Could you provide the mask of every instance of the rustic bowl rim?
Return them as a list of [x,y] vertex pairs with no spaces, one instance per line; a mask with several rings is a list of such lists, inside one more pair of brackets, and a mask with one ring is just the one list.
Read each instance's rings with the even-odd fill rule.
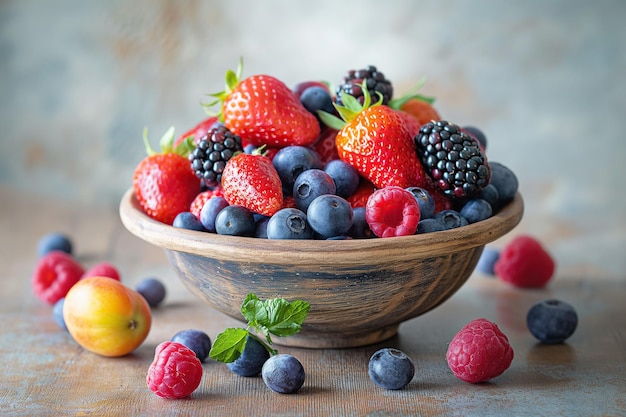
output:
[[217,258],[236,254],[241,257],[259,260],[275,258],[286,253],[296,254],[295,258],[284,261],[294,264],[302,260],[339,259],[344,263],[350,260],[345,253],[359,253],[361,257],[371,253],[377,254],[383,251],[390,256],[402,256],[402,253],[410,252],[413,257],[455,252],[485,245],[505,235],[518,225],[522,217],[524,208],[522,196],[518,192],[510,202],[488,219],[451,230],[400,237],[344,240],[275,240],[250,237],[237,237],[177,228],[160,222],[151,218],[142,210],[131,188],[125,193],[120,203],[119,212],[122,223],[132,234],[156,246],[164,249]]

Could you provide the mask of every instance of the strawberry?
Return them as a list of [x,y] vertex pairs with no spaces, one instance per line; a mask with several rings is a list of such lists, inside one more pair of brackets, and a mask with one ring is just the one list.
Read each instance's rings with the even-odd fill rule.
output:
[[421,125],[419,121],[416,117],[409,113],[400,110],[396,113],[403,119],[411,137],[414,138],[419,132]]
[[335,141],[337,133],[337,130],[327,127],[323,129],[318,138],[310,147],[317,152],[323,164],[325,165],[332,160],[339,159]]
[[351,205],[353,209],[359,207],[365,207],[370,196],[377,188],[369,181],[362,177],[358,187],[354,194],[347,198],[347,200]]
[[364,102],[361,106],[358,101],[346,93],[342,98],[345,107],[337,105],[337,110],[342,117],[346,124],[332,115],[320,112],[323,122],[339,130],[335,139],[339,157],[354,167],[361,175],[369,180],[378,188],[382,188],[392,185],[404,188],[411,186],[421,186],[424,180],[419,159],[415,151],[412,137],[402,117],[398,115],[397,111],[388,106],[380,104],[381,100],[371,105],[371,98],[364,87]]
[[433,120],[437,121],[441,119],[439,114],[432,105],[432,101],[427,99],[411,98],[400,106],[400,110],[410,114],[416,118],[421,125],[425,124]]
[[218,120],[216,116],[210,116],[200,122],[194,127],[181,135],[176,139],[173,146],[175,148],[181,144],[186,138],[191,137],[194,144],[197,144],[203,136],[207,133],[211,126],[217,122]]
[[133,191],[140,205],[148,216],[161,222],[171,225],[177,214],[184,211],[188,211],[191,203],[200,191],[201,187],[200,179],[194,173],[187,158],[188,153],[194,146],[191,138],[182,141],[178,147],[173,148],[174,138],[174,129],[170,128],[162,138],[161,143],[162,153],[157,153],[151,148],[147,138],[147,130],[144,130],[144,141],[148,155],[136,167],[133,174]]
[[283,197],[281,180],[270,159],[263,155],[255,153],[251,154],[240,153],[234,156],[228,161],[222,175],[222,186],[224,197],[230,205],[241,205],[254,212],[267,216],[271,216],[283,207]]
[[230,70],[226,74],[226,90],[212,95],[218,100],[207,105],[211,106],[221,102],[221,109],[220,118],[229,130],[251,144],[257,146],[263,145],[283,147],[291,145],[308,145],[315,141],[320,132],[320,127],[316,117],[303,106],[298,97],[286,84],[274,77],[267,75],[256,75],[240,80],[242,66],[240,62],[237,74]]

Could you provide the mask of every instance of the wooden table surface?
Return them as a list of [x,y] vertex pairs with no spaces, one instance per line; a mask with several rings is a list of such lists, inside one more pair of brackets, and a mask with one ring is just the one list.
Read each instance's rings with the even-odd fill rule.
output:
[[[147,389],[144,379],[156,345],[182,329],[195,328],[207,332],[212,339],[225,328],[239,324],[204,305],[182,285],[170,267],[164,253],[128,233],[120,223],[116,207],[76,207],[67,202],[43,201],[35,195],[24,194],[0,185],[0,263],[3,269],[0,287],[0,416],[154,416],[158,415],[241,416],[481,416],[523,415],[562,416],[626,416],[626,310],[624,306],[626,278],[595,277],[593,264],[575,274],[562,267],[546,290],[520,290],[475,272],[466,285],[440,308],[401,325],[398,336],[378,345],[346,350],[314,350],[279,347],[280,351],[298,356],[308,374],[304,385],[296,395],[281,395],[268,390],[260,377],[246,378],[235,376],[221,363],[206,361],[201,385],[188,399],[162,400]],[[102,261],[112,262],[121,271],[122,281],[131,287],[148,275],[161,278],[169,291],[164,304],[153,311],[153,326],[145,343],[131,355],[120,358],[104,358],[83,350],[52,320],[51,307],[39,301],[31,291],[31,274],[37,259],[36,244],[41,235],[53,231],[63,231],[73,237],[76,257],[86,266]],[[516,354],[509,371],[487,383],[473,385],[455,379],[444,360],[448,342],[463,324],[481,316],[496,322],[509,338]],[[537,343],[526,329],[525,314],[532,304],[545,298],[558,298],[573,304],[579,313],[579,328],[564,345],[544,346]],[[386,391],[374,385],[367,376],[367,365],[370,355],[380,347],[398,347],[414,359],[416,376],[404,390]]]

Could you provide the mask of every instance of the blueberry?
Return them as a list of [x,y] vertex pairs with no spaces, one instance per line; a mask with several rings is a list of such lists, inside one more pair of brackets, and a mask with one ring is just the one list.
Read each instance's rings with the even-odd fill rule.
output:
[[67,331],[68,330],[66,325],[65,322],[63,314],[63,309],[65,298],[61,298],[54,304],[52,312],[54,321],[63,329]]
[[348,235],[356,239],[368,238],[372,238],[376,237],[366,220],[365,213],[366,210],[365,207],[357,207],[353,209],[353,222],[352,227],[348,230]]
[[368,364],[368,373],[371,380],[377,385],[383,388],[393,390],[401,389],[410,383],[414,376],[415,372],[415,368],[413,362],[410,357],[400,350],[393,348],[384,348],[375,352],[371,357]]
[[140,293],[144,297],[148,303],[150,307],[155,307],[159,305],[164,299],[166,294],[166,289],[162,282],[155,278],[146,278],[140,282],[136,287],[136,291]]
[[300,174],[295,180],[293,188],[293,196],[297,207],[304,212],[306,212],[310,203],[316,198],[321,195],[328,194],[335,194],[336,188],[334,181],[327,173],[319,169],[310,169]]
[[207,231],[203,225],[199,219],[193,213],[189,212],[180,212],[175,218],[172,225],[174,227],[198,231]]
[[454,210],[442,210],[436,214],[434,218],[443,224],[446,229],[451,229],[461,227],[469,224],[467,220],[458,212]]
[[307,213],[307,219],[312,229],[320,235],[325,238],[342,235],[348,232],[353,222],[353,211],[350,203],[343,198],[339,196],[331,194],[325,194],[314,199],[309,206]]
[[494,210],[498,208],[500,199],[499,194],[497,188],[491,183],[486,186],[478,193],[477,197],[487,201],[491,205]]
[[494,266],[500,256],[500,250],[493,248],[485,247],[477,264],[476,269],[483,274],[491,276],[495,276]]
[[320,86],[312,86],[304,90],[300,96],[300,100],[303,106],[319,120],[319,117],[317,111],[321,110],[331,114],[335,112],[332,99],[328,90]]
[[427,218],[419,221],[416,233],[418,234],[429,233],[447,230],[446,226],[442,222],[437,219],[433,218]]
[[326,238],[326,240],[350,240],[354,239],[350,236],[342,235],[338,235],[340,236],[334,236]]
[[475,198],[467,201],[460,210],[459,214],[466,219],[468,223],[472,224],[491,217],[492,213],[492,208],[490,204],[485,200],[479,198]]
[[322,163],[318,154],[313,150],[307,147],[294,145],[282,148],[276,154],[272,160],[272,162],[281,180],[284,189],[288,194],[292,193],[295,180],[301,173],[310,169],[322,169]]
[[497,162],[491,162],[489,163],[491,170],[491,177],[490,184],[493,184],[499,194],[499,200],[500,204],[504,204],[513,199],[518,189],[519,184],[516,176],[511,169]]
[[419,206],[420,212],[420,219],[424,219],[433,217],[435,213],[435,203],[434,199],[430,193],[426,190],[422,188],[418,187],[408,187],[406,190],[412,193],[417,201]]
[[51,233],[42,237],[39,241],[37,247],[37,254],[41,257],[48,253],[52,251],[61,251],[72,255],[73,248],[71,240],[67,235],[60,233]]
[[253,337],[247,336],[245,347],[241,355],[233,362],[226,364],[229,370],[238,375],[246,377],[250,377],[258,375],[262,370],[264,364],[270,356],[268,350],[258,341]]
[[313,231],[308,223],[306,214],[300,210],[295,208],[285,208],[280,210],[272,216],[268,222],[266,231],[268,239],[313,239]]
[[478,128],[474,126],[466,126],[462,127],[463,132],[464,131],[468,134],[474,138],[479,142],[483,149],[484,150],[488,149],[487,148],[487,139],[485,134]]
[[294,393],[300,389],[304,383],[305,379],[305,371],[299,360],[288,354],[278,354],[266,360],[262,368],[262,377],[267,387],[276,392],[284,394]]
[[229,205],[219,212],[215,220],[215,224],[216,232],[221,235],[238,236],[254,236],[256,226],[252,213],[245,207],[238,205]]
[[332,160],[324,166],[324,170],[333,180],[336,187],[336,194],[344,198],[347,198],[354,194],[359,186],[360,176],[357,170],[343,160]]
[[264,239],[268,238],[267,233],[267,226],[269,222],[270,217],[263,216],[262,218],[258,219],[255,223],[255,230],[254,237],[259,238],[264,238]]
[[578,323],[578,317],[574,307],[565,302],[554,299],[548,299],[533,305],[527,313],[527,325],[529,330],[541,343],[548,344],[557,344],[562,343],[574,333]]
[[208,356],[211,348],[211,339],[205,332],[195,329],[181,330],[172,337],[171,341],[181,343],[193,351],[201,362],[204,362]]
[[206,201],[200,212],[200,220],[206,230],[212,233],[216,233],[215,220],[220,211],[229,205],[225,198],[215,196]]

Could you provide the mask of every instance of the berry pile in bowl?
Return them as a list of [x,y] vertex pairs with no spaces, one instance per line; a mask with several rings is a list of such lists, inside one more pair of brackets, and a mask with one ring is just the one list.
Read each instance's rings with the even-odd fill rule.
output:
[[161,139],[161,152],[154,152],[144,130],[144,139],[149,155],[138,164],[133,175],[133,184],[120,203],[121,220],[131,233],[163,249],[183,283],[211,307],[236,319],[242,318],[238,302],[252,292],[260,297],[307,301],[311,308],[299,334],[276,340],[278,344],[314,348],[356,347],[379,342],[395,335],[401,323],[437,307],[455,293],[471,275],[486,244],[510,232],[520,221],[524,210],[516,176],[506,165],[486,159],[487,137],[477,127],[457,125],[442,118],[434,107],[433,99],[417,93],[420,83],[411,92],[395,99],[392,83],[374,66],[347,72],[336,89],[318,81],[305,81],[292,88],[270,75],[255,75],[241,79],[241,64],[237,72],[227,71],[225,91],[210,95],[215,101],[205,104],[211,115],[178,137],[171,128]]

